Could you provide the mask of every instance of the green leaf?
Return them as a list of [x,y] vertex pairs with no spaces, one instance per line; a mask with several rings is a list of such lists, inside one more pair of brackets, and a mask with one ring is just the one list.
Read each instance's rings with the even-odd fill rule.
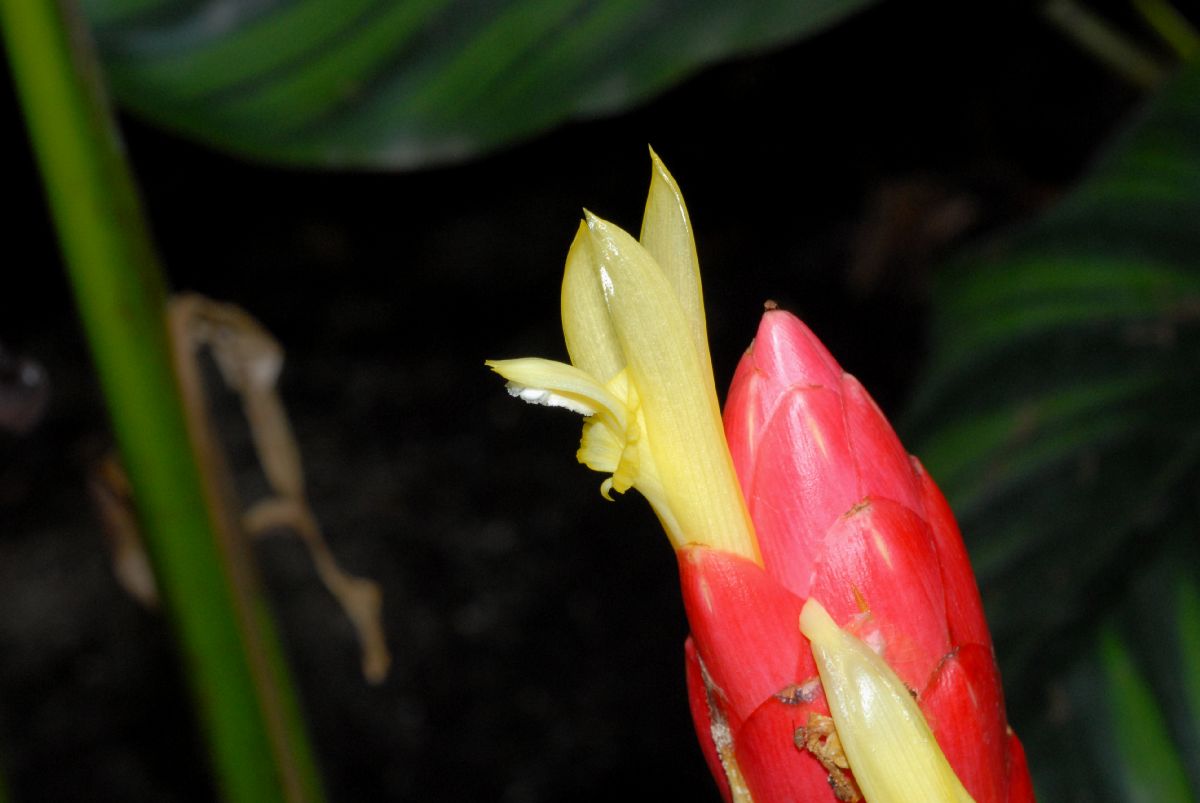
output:
[[1146,679],[1139,671],[1126,645],[1112,629],[1104,629],[1100,638],[1099,659],[1104,671],[1103,695],[1107,696],[1110,716],[1105,728],[1092,729],[1093,739],[1098,742],[1097,751],[1112,749],[1118,760],[1105,763],[1116,777],[1113,786],[1123,789],[1123,800],[1148,803],[1167,800],[1181,802],[1190,799],[1186,777],[1164,721],[1162,711]]
[[209,0],[84,0],[119,102],[138,115],[221,148],[267,161],[364,167],[406,167],[458,158],[529,136],[566,119],[614,111],[643,100],[715,60],[767,48],[827,27],[873,0],[764,0],[748,4],[705,0],[490,0],[266,0],[238,4]]
[[1168,549],[1140,571],[1138,580],[1123,599],[1120,612],[1108,617],[1068,670],[1050,679],[1045,721],[1037,729],[1024,734],[1041,784],[1039,792],[1045,800],[1168,801],[1183,803],[1200,800],[1200,701],[1195,696],[1195,665],[1200,621],[1195,550]]
[[[1200,615],[1194,578],[1157,601],[1152,609],[1137,601],[1150,570],[1200,531],[1195,498],[1200,482],[1200,146],[1200,67],[1192,66],[1174,79],[1082,184],[1049,213],[1009,239],[946,266],[934,295],[935,318],[930,368],[906,423],[910,442],[951,500],[972,550],[1005,674],[1014,720],[1029,724],[1031,745],[1047,743],[1037,728],[1051,728],[1055,690],[1072,664],[1092,649],[1101,617],[1140,604],[1144,620],[1130,633],[1161,632],[1161,621],[1187,627],[1144,695],[1108,636],[1093,671],[1108,682],[1069,686],[1076,705],[1083,686],[1098,696],[1090,704],[1121,704],[1149,723],[1147,694],[1166,695],[1159,706],[1194,791],[1200,789],[1199,692]],[[1128,781],[1148,740],[1109,740],[1125,764],[1109,768]],[[1069,763],[1030,752],[1039,783],[1061,783]],[[1167,655],[1160,644],[1130,638],[1131,660],[1148,667]],[[1071,783],[1090,784],[1096,799],[1107,799],[1100,781],[1085,774]]]
[[[1118,618],[1132,652],[1145,673],[1147,688],[1153,695],[1159,708],[1167,715],[1164,730],[1182,760],[1181,773],[1186,775],[1184,786],[1190,782],[1191,800],[1200,800],[1200,639],[1200,554],[1196,549],[1194,522],[1189,531],[1179,533],[1181,542],[1164,549],[1154,562],[1140,570]],[[1129,745],[1124,752],[1136,761],[1135,750],[1155,743],[1146,737],[1141,747]],[[1185,800],[1184,796],[1160,796],[1160,800]],[[1141,762],[1143,766],[1158,766],[1147,758]],[[1170,774],[1164,766],[1159,774]]]

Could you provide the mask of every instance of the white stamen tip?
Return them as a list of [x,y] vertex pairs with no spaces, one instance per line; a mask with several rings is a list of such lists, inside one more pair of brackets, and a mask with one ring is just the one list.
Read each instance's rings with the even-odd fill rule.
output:
[[595,409],[577,400],[566,397],[545,389],[524,386],[510,381],[505,385],[510,395],[532,404],[550,407],[560,407],[584,416],[591,416],[597,413]]

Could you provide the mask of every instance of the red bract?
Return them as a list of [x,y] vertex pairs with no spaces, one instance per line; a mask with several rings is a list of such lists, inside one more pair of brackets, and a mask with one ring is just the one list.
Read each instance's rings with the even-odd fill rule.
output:
[[763,565],[713,548],[685,546],[678,551],[684,597],[692,633],[686,648],[691,708],[706,758],[727,800],[746,792],[758,803],[772,801],[853,799],[852,773],[796,740],[796,731],[809,725],[810,714],[829,714],[810,647],[796,623],[807,598],[819,600],[837,623],[876,650],[911,690],[949,763],[976,803],[1015,803],[1034,799],[1021,745],[1007,725],[999,678],[976,584],[958,528],[946,501],[918,461],[908,455],[879,409],[857,380],[847,374],[803,323],[784,311],[765,313],[756,340],[737,368],[724,416],[726,436],[759,543]]

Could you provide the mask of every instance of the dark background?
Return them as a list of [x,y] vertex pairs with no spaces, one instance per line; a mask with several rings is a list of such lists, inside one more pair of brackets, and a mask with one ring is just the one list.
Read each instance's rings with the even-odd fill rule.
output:
[[[565,356],[557,317],[559,272],[583,206],[636,232],[650,174],[646,143],[652,143],[683,187],[698,237],[718,387],[725,387],[769,297],[800,314],[893,415],[921,374],[930,272],[941,255],[1029,218],[1071,183],[1139,97],[1019,3],[989,10],[946,2],[884,5],[791,48],[712,67],[645,106],[615,118],[575,123],[476,162],[406,174],[337,174],[284,170],[240,162],[123,119],[128,148],[173,287],[240,303],[282,340],[289,354],[281,386],[304,453],[311,501],[342,564],[382,583],[393,670],[385,684],[371,688],[359,677],[354,635],[296,541],[274,537],[257,546],[333,800],[590,800],[634,793],[671,799],[716,799],[696,745],[684,699],[681,645],[686,633],[671,550],[642,499],[602,502],[598,476],[573,462],[580,426],[575,416],[517,404],[481,363],[489,357]],[[28,435],[0,434],[0,759],[17,800],[201,801],[213,794],[166,626],[118,588],[84,484],[91,466],[110,446],[101,400],[77,322],[10,83],[3,80],[0,129],[10,142],[4,173],[7,255],[0,293],[0,343],[44,365],[53,391],[44,421]],[[235,406],[218,404],[241,485],[251,499],[261,486]]]

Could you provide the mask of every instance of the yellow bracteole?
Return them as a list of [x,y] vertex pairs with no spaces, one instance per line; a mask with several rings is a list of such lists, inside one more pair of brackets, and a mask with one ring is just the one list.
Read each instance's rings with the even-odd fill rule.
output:
[[862,641],[838,627],[820,603],[810,597],[801,612],[800,629],[810,641],[825,694],[843,750],[861,792],[868,803],[974,803],[949,764],[908,689],[884,660]]

